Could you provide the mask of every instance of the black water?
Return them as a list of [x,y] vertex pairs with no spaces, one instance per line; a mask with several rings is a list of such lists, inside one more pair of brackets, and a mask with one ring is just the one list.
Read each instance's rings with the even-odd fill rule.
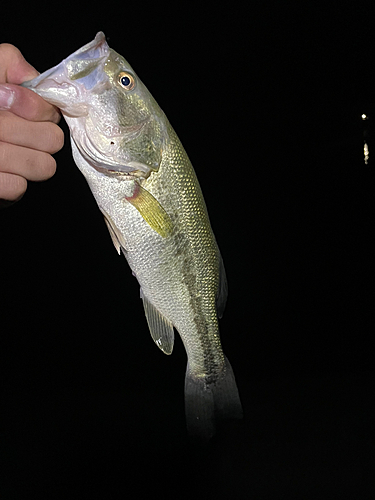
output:
[[[127,57],[165,111],[187,149],[202,185],[214,230],[223,255],[229,282],[229,302],[220,326],[223,344],[236,375],[245,413],[244,421],[224,429],[206,448],[195,448],[185,435],[183,391],[186,358],[181,342],[177,340],[174,354],[167,358],[154,346],[147,329],[136,282],[123,259],[116,254],[94,200],[72,160],[68,143],[56,156],[59,171],[49,182],[31,185],[21,202],[0,211],[0,309],[2,402],[0,490],[4,499],[33,498],[144,498],[161,493],[167,498],[336,499],[373,498],[374,435],[373,292],[373,174],[375,153],[374,58],[371,16],[347,3],[339,11],[310,7],[255,9],[251,17],[234,8],[203,10],[173,27],[159,10],[147,15],[146,29],[136,30],[138,11],[134,6],[133,20],[84,23],[67,38],[56,38],[53,24],[30,38],[30,28],[9,30],[4,40],[16,44],[39,70],[45,70],[88,41],[102,28],[110,39],[110,44]],[[364,142],[370,150],[367,161],[364,154]],[[54,39],[53,49],[44,44]]]

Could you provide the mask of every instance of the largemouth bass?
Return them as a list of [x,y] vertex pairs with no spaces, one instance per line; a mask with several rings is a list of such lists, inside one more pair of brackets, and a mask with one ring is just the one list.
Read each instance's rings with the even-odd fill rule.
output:
[[216,420],[242,417],[242,409],[232,369],[222,350],[219,334],[218,319],[223,315],[227,294],[227,283],[223,263],[210,223],[205,203],[195,172],[183,147],[163,112],[126,60],[108,46],[104,34],[100,31],[93,41],[82,47],[56,66],[23,85],[60,108],[70,130],[72,151],[75,162],[86,179],[106,222],[114,245],[118,253],[123,253],[139,283],[146,317],[153,340],[164,353],[172,354],[175,328],[181,336],[188,358],[185,385],[185,407],[188,432],[208,439],[214,434]]

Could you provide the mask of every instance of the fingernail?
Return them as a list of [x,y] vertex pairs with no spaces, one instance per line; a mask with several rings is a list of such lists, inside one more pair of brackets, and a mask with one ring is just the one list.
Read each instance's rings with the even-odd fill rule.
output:
[[13,103],[15,95],[14,91],[9,87],[5,85],[0,85],[0,109],[5,110],[10,108]]

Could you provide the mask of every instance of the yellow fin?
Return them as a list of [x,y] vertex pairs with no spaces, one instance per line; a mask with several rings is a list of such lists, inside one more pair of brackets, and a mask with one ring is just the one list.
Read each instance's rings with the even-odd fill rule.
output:
[[133,194],[134,195],[124,198],[136,208],[143,218],[150,226],[155,231],[164,238],[170,235],[173,229],[173,224],[168,214],[154,196],[141,186],[141,185],[137,183]]

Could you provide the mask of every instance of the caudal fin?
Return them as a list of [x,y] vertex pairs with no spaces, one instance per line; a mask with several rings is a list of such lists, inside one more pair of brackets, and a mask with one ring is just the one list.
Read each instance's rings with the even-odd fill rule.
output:
[[216,424],[219,420],[238,419],[242,418],[242,408],[234,375],[230,363],[225,356],[225,369],[222,376],[214,382],[210,383],[203,379],[199,379],[193,376],[190,371],[188,364],[185,381],[185,410],[187,427],[189,434],[208,440],[215,434]]

